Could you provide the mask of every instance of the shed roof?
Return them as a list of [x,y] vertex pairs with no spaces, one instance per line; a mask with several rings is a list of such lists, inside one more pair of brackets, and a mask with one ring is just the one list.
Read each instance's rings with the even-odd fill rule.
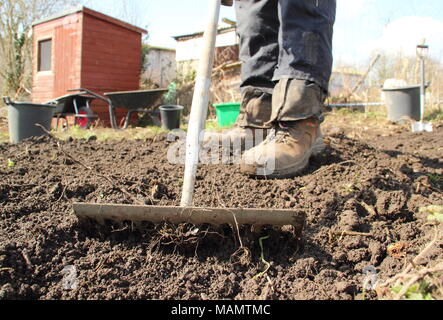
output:
[[176,52],[176,49],[164,47],[158,46],[151,46],[150,44],[149,49],[163,51],[167,51]]
[[138,27],[130,24],[118,19],[109,16],[94,10],[88,8],[84,6],[78,6],[67,10],[39,20],[33,22],[32,26],[34,26],[54,20],[61,18],[80,12],[93,16],[98,19],[106,21],[122,27],[139,33],[144,34],[148,33],[147,30]]
[[[205,32],[197,32],[195,33],[183,35],[175,36],[171,37],[173,38],[177,41],[184,41],[196,38],[202,37],[204,33]],[[221,34],[237,30],[235,26],[231,26],[229,27],[219,28],[217,33],[218,35]]]

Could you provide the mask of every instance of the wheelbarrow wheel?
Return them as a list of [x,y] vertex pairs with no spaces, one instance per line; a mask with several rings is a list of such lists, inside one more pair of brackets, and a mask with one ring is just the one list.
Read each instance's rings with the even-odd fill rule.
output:
[[89,108],[88,107],[84,107],[79,110],[78,115],[85,116],[83,117],[76,117],[75,120],[75,124],[81,128],[84,129],[89,129],[91,126],[93,121],[92,120],[94,116],[94,115],[93,111]]

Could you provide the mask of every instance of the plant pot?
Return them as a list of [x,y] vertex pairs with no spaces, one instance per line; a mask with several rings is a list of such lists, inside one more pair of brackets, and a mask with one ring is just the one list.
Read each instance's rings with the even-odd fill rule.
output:
[[182,115],[184,108],[183,106],[173,105],[163,105],[165,106],[160,106],[160,108],[161,120],[163,129],[171,131],[176,129],[180,129],[182,117]]
[[240,113],[240,109],[241,103],[223,103],[221,104],[215,104],[214,106],[216,109],[217,122],[219,127],[222,128],[227,128],[231,127],[235,124]]
[[413,119],[419,122],[421,117],[420,102],[420,86],[411,86],[409,87],[403,87],[383,90],[385,94],[387,107],[388,107],[388,120],[394,122],[400,123]]
[[4,99],[5,104],[8,105],[8,122],[10,139],[11,143],[19,143],[25,139],[32,137],[36,137],[46,135],[46,131],[37,125],[40,125],[48,131],[51,131],[51,122],[55,112],[56,106],[52,105],[47,105],[18,102],[12,102],[7,96]]

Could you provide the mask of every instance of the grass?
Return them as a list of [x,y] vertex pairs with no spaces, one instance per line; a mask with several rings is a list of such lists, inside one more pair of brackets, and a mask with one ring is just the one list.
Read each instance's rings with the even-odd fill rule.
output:
[[[387,111],[386,107],[370,107],[365,111],[355,111],[350,108],[342,108],[328,113],[326,118],[326,122],[331,121],[338,119],[344,118],[351,119],[357,123],[365,124],[365,126],[369,126],[369,124],[376,125],[382,125],[387,121],[388,117]],[[443,121],[443,108],[439,107],[436,107],[427,109],[424,119],[426,121],[435,122],[439,122]]]
[[3,143],[7,143],[9,140],[9,134],[4,132],[0,132],[0,144]]
[[10,168],[14,167],[15,166],[15,162],[10,159],[8,159],[7,167]]
[[209,120],[206,122],[205,129],[205,130],[210,131],[214,131],[219,132],[227,128],[220,128],[217,123],[217,120]]
[[343,125],[348,127],[350,122],[356,127],[360,128],[364,127],[373,128],[380,128],[386,126],[387,118],[387,114],[384,108],[376,107],[369,107],[366,112],[362,111],[354,111],[350,108],[343,108],[329,112],[325,114],[325,120],[324,125],[333,127],[337,128]]
[[430,205],[432,206],[425,207],[420,209],[420,213],[423,213],[428,214],[427,219],[429,221],[434,221],[437,223],[443,223],[443,206],[439,205]]
[[[168,131],[156,126],[150,126],[142,128],[129,128],[125,130],[114,130],[110,128],[92,128],[87,130],[76,126],[64,131],[61,130],[52,132],[56,137],[62,140],[66,140],[70,138],[77,139],[89,139],[92,137],[96,137],[98,141],[109,141],[126,139],[127,140],[141,140],[153,137],[154,136],[168,133]],[[209,131],[219,131],[224,130],[218,126],[216,120],[208,120],[206,123],[205,129]],[[181,125],[181,130],[186,131],[188,127],[187,124]]]
[[77,126],[75,126],[70,129],[65,131],[52,131],[53,135],[62,140],[66,140],[70,138],[77,139],[89,139],[95,137],[99,141],[112,141],[125,139],[128,140],[141,140],[150,138],[160,134],[167,133],[167,131],[155,126],[143,128],[130,128],[126,130],[116,130],[109,128],[94,128],[86,130],[81,128]]
[[327,115],[329,115],[335,116],[333,115],[342,116],[352,116],[353,118],[362,119],[369,119],[367,118],[374,119],[383,120],[387,118],[387,112],[385,108],[383,107],[369,107],[365,110],[367,111],[362,111],[354,110],[351,108],[342,108],[334,110]]
[[7,124],[7,108],[5,107],[0,103],[0,143],[5,143],[9,141],[8,127]]
[[443,121],[443,108],[441,107],[437,107],[430,110],[428,111],[425,116],[425,120],[428,121],[434,122]]
[[[416,301],[421,300],[435,300],[432,295],[433,290],[431,284],[424,280],[421,281],[413,285],[409,288],[407,290],[403,297],[403,300],[412,300]],[[403,288],[403,286],[398,286],[391,289],[394,294],[397,294],[401,292]]]
[[255,279],[259,278],[265,275],[269,270],[271,266],[271,264],[267,261],[265,260],[264,253],[264,245],[263,243],[264,241],[269,239],[271,237],[269,236],[264,236],[266,237],[261,237],[259,240],[260,250],[261,248],[261,261],[265,267],[264,270],[252,278]]
[[[87,130],[76,126],[70,128],[70,130],[62,131],[53,131],[53,134],[60,139],[65,140],[69,138],[78,139],[88,139],[92,137],[96,137],[98,141],[119,140],[125,139],[130,140],[141,140],[162,134],[167,134],[168,131],[156,126],[152,126],[133,128],[129,128],[125,130],[114,130],[110,128],[92,128]],[[217,121],[211,119],[206,122],[205,130],[212,131],[220,131],[225,130],[217,125]],[[186,131],[188,128],[188,124],[183,124],[180,129]]]
[[432,184],[436,186],[437,188],[442,189],[443,189],[443,176],[437,173],[433,174],[429,173],[431,174],[427,174]]

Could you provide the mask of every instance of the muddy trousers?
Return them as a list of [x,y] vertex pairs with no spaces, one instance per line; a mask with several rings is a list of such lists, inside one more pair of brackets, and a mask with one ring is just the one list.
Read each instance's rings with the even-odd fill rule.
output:
[[240,37],[240,59],[243,63],[241,88],[243,96],[242,109],[238,122],[239,126],[264,127],[269,127],[272,122],[279,121],[295,121],[316,116],[320,117],[331,74],[333,60],[332,53],[332,40],[336,9],[336,0],[236,0],[236,11],[238,23],[238,33]]

